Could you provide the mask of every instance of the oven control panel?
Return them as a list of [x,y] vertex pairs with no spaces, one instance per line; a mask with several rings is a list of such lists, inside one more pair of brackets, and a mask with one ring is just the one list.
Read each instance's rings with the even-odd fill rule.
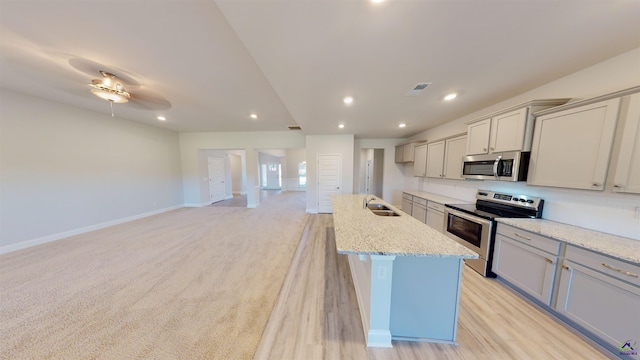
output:
[[484,190],[478,190],[476,197],[478,199],[491,202],[505,204],[522,207],[533,208],[538,208],[543,199],[524,195],[515,195]]

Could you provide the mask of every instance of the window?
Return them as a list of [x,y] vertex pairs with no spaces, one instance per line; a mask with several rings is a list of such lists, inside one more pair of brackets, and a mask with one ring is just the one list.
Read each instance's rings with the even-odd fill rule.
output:
[[304,162],[298,164],[298,171],[299,183],[299,187],[303,188],[306,187],[306,161],[302,161]]

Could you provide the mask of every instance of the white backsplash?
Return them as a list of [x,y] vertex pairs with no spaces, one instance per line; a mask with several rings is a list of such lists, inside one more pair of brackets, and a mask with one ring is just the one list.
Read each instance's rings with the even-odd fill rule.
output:
[[414,177],[410,175],[405,180],[406,189],[429,192],[462,200],[470,203],[475,202],[475,194],[478,189],[483,189],[539,197],[545,200],[543,218],[555,221],[640,240],[640,209],[640,195],[593,191],[533,186],[527,186],[525,182],[469,181],[446,180]]

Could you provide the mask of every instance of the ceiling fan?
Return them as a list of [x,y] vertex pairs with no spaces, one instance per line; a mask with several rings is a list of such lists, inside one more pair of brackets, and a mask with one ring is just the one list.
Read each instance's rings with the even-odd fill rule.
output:
[[130,105],[141,109],[150,110],[168,110],[172,105],[168,100],[161,96],[144,89],[142,85],[131,76],[126,74],[126,72],[109,69],[108,67],[93,61],[81,58],[71,58],[68,63],[74,68],[86,74],[100,77],[92,79],[89,85],[91,93],[102,99],[109,101],[112,117],[114,116],[113,109],[113,103]]

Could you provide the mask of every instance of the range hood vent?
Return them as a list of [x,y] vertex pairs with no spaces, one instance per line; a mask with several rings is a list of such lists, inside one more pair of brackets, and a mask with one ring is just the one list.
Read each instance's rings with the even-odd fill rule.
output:
[[420,83],[416,84],[412,90],[409,90],[406,94],[405,92],[405,96],[415,96],[419,95],[422,91],[432,84],[433,83],[428,83],[424,82],[426,83]]
[[293,126],[288,126],[289,130],[301,130],[301,127],[296,125],[291,125]]

